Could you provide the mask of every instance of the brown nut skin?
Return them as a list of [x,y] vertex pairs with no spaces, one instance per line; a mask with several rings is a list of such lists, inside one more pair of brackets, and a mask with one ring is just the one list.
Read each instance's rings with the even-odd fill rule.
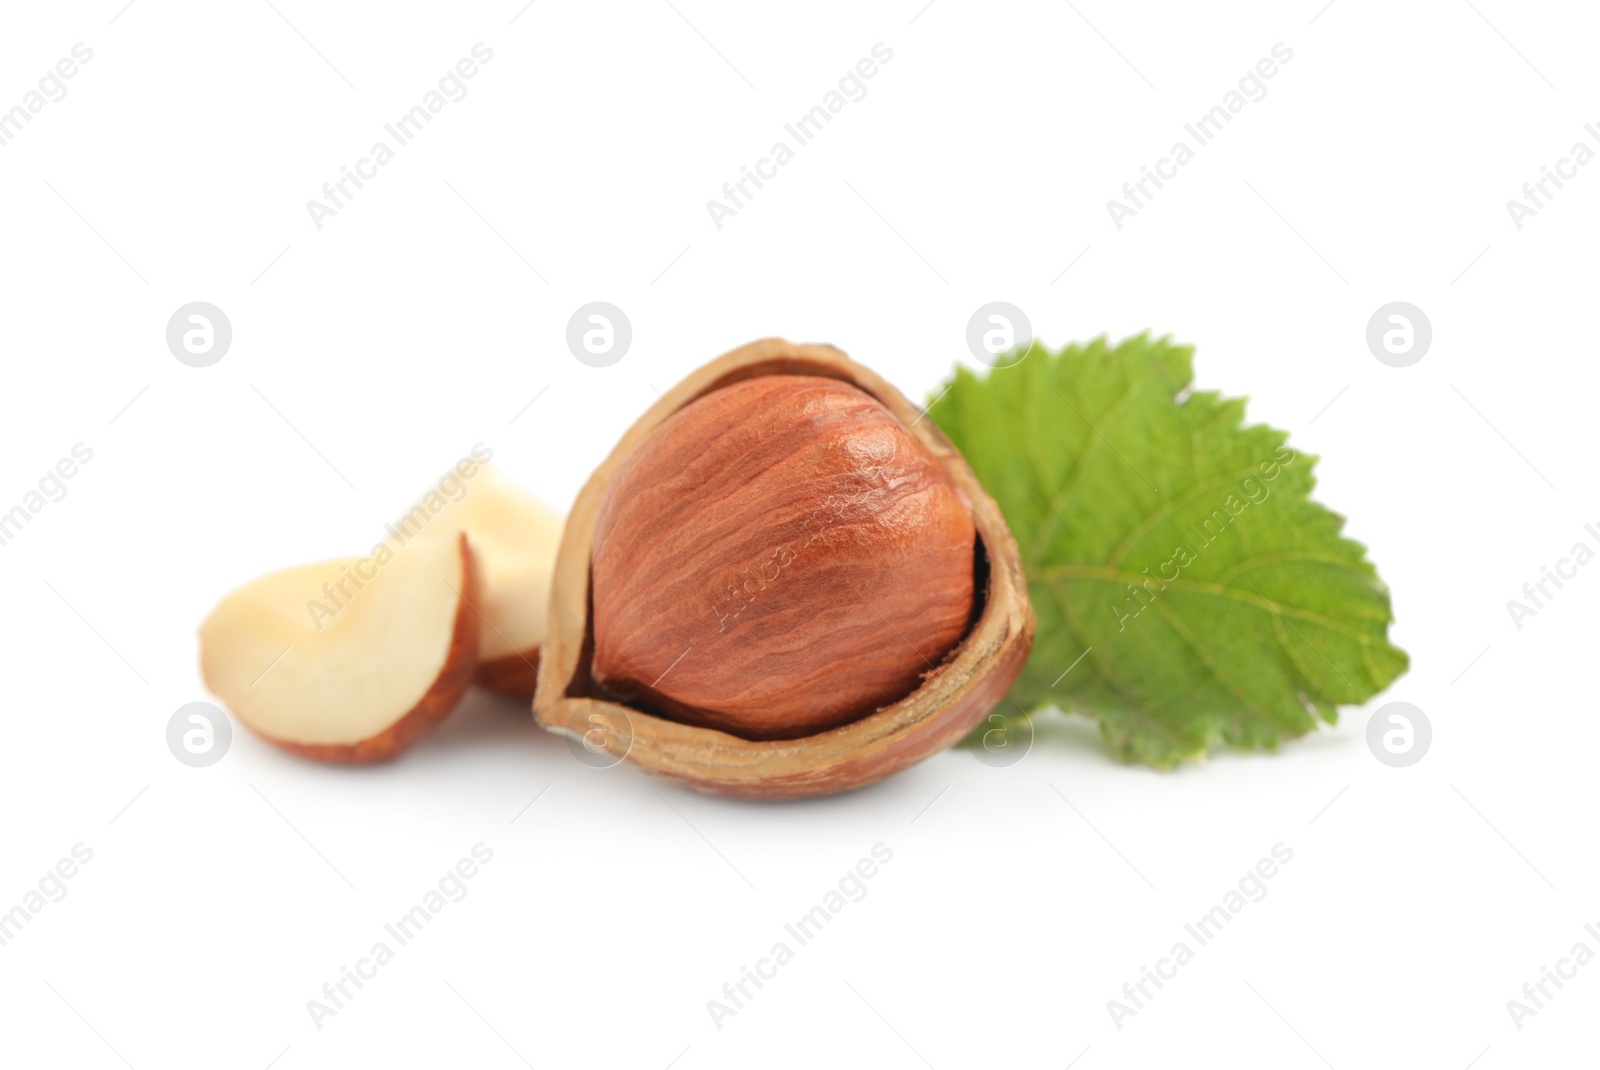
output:
[[[1024,665],[1032,643],[1034,622],[1018,550],[999,510],[960,455],[935,425],[888,382],[834,348],[769,339],[737,349],[705,365],[670,390],[628,431],[581,491],[568,518],[552,582],[549,634],[542,648],[540,679],[533,703],[535,720],[548,730],[580,740],[587,751],[603,750],[700,791],[754,798],[781,799],[831,794],[873,783],[958,742],[999,703]],[[763,376],[827,377],[854,386],[882,404],[944,470],[969,508],[977,539],[975,614],[961,639],[908,695],[840,726],[789,740],[753,740],[705,726],[683,723],[613,699],[593,678],[594,637],[591,619],[591,566],[599,511],[611,484],[652,433],[689,404],[722,388]]]
[[472,682],[475,686],[510,698],[530,701],[535,693],[539,666],[540,648],[534,648],[486,661],[478,661]]
[[911,693],[965,633],[973,614],[975,530],[969,507],[942,464],[882,404],[851,384],[820,376],[766,375],[727,386],[693,401],[654,430],[611,482],[599,512],[592,554],[594,681],[619,700],[749,739],[794,739],[854,720]]

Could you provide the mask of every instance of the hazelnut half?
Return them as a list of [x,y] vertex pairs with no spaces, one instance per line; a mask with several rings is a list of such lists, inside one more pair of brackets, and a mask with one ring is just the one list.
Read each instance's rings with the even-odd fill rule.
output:
[[997,507],[947,438],[895,388],[836,349],[766,339],[717,358],[673,388],[635,424],[589,480],[573,506],[557,557],[534,711],[539,724],[708,792],[776,798],[826,794],[874,782],[960,740],[1000,701],[1022,668],[1032,642],[1033,620],[1017,548]]

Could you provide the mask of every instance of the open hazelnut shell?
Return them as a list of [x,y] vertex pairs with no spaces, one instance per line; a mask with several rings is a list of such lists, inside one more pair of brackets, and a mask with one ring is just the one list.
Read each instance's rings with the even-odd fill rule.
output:
[[[998,507],[946,436],[892,385],[833,347],[767,339],[736,349],[704,365],[666,393],[628,431],[583,487],[570,512],[556,561],[551,592],[549,631],[542,649],[533,709],[535,720],[547,730],[575,738],[591,753],[609,752],[700,791],[752,798],[784,799],[831,794],[871,784],[960,741],[1000,702],[1022,669],[1032,645],[1034,623],[1019,551]],[[757,741],[673,720],[611,699],[592,680],[591,557],[599,508],[610,484],[639,444],[673,414],[709,392],[765,374],[821,376],[849,383],[879,401],[926,447],[970,504],[979,545],[974,619],[966,634],[908,695],[844,725],[799,738]]]

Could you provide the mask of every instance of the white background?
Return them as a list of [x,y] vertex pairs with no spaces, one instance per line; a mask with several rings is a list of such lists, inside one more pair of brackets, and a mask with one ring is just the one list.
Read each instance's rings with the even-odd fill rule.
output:
[[[1518,631],[1505,604],[1600,521],[1595,482],[1595,252],[1600,166],[1589,166],[1519,232],[1504,204],[1600,122],[1594,13],[1575,3],[1064,3],[576,3],[348,4],[115,0],[82,5],[9,5],[0,44],[0,106],[10,107],[80,40],[95,57],[0,153],[5,376],[0,507],[10,508],[80,440],[95,457],[0,555],[6,690],[0,909],[8,909],[80,841],[95,857],[0,955],[0,1063],[86,1067],[582,1066],[1283,1067],[1565,1067],[1593,1057],[1600,965],[1589,966],[1519,1032],[1505,1004],[1600,922],[1600,867],[1594,859],[1594,642],[1600,566],[1586,569]],[[1411,769],[1384,767],[1365,748],[1366,709],[1274,756],[1222,754],[1169,776],[1113,762],[1089,722],[1050,715],[1025,761],[997,770],[958,750],[848,797],[766,806],[695,796],[623,767],[590,770],[512,704],[476,694],[443,729],[396,763],[361,771],[304,764],[238,729],[224,761],[192,770],[166,750],[167,718],[203,693],[192,630],[220,594],[265,569],[368,549],[389,519],[478,440],[537,494],[561,508],[655,393],[722,351],[767,334],[837,344],[922,398],[967,354],[966,319],[992,299],[1017,303],[1050,344],[1151,329],[1197,345],[1198,385],[1236,395],[1320,461],[1319,498],[1344,514],[1388,581],[1411,670],[1381,699],[1415,702],[1434,723],[1433,750]],[[480,840],[495,857],[432,925],[319,1031],[305,1005]],[[704,206],[880,40],[895,53],[868,88],[719,232]],[[1280,840],[1295,856],[1240,918],[1120,1031],[1105,1007]],[[1255,102],[1119,232],[1104,206],[1281,40],[1295,53]],[[495,52],[468,89],[320,232],[304,207],[481,40]],[[853,904],[720,1031],[705,1007],[879,841],[895,855]],[[633,349],[613,368],[586,368],[564,346],[567,317],[592,299],[617,303],[633,321]],[[1380,365],[1363,340],[1372,310],[1399,299],[1432,318],[1433,349],[1410,369]],[[199,299],[231,317],[233,348],[210,369],[181,366],[164,344],[168,316]]]

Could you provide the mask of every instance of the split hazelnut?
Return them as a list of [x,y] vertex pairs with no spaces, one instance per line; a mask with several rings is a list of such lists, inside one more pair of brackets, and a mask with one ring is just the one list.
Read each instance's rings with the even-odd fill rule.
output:
[[557,558],[534,712],[539,723],[705,791],[766,798],[825,794],[871,783],[960,740],[1001,700],[1027,659],[1034,626],[1017,548],[996,505],[943,434],[891,385],[834,348],[766,340],[726,354],[689,376],[638,421],[586,485],[572,509]]
[[327,762],[366,763],[397,757],[451,714],[472,683],[527,701],[534,696],[540,645],[545,637],[549,582],[563,518],[487,464],[477,468],[465,493],[447,504],[436,490],[425,497],[370,555],[284,569],[258,578],[223,597],[199,628],[201,667],[207,686],[237,717],[261,736],[299,756]]

